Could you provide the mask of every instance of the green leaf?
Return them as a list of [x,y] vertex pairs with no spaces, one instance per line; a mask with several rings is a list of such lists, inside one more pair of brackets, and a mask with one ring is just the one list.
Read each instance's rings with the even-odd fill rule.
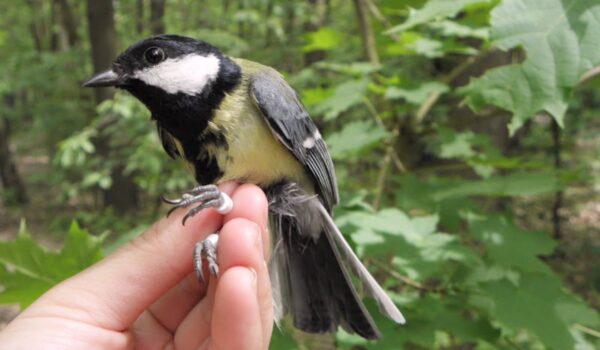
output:
[[484,178],[488,178],[492,175],[495,168],[505,164],[511,160],[501,156],[499,150],[492,145],[489,136],[482,134],[476,134],[472,132],[456,132],[451,129],[439,127],[437,133],[434,137],[434,148],[439,157],[446,159],[450,159],[455,158],[463,160],[474,169],[477,174]]
[[410,14],[407,20],[402,24],[394,27],[385,32],[387,34],[391,34],[406,30],[421,24],[428,23],[440,18],[451,18],[455,16],[463,9],[467,6],[470,5],[482,3],[489,3],[489,0],[430,0],[421,8],[417,10],[411,10]]
[[513,0],[506,0],[492,11],[492,38],[500,49],[507,50],[519,47],[523,49],[527,57],[523,63],[489,70],[484,76],[473,81],[460,91],[466,94],[466,103],[476,112],[492,104],[513,113],[513,118],[508,128],[513,133],[535,114],[544,111],[548,112],[561,125],[573,90],[584,73],[600,63],[600,52],[597,48],[600,41],[600,3],[578,0],[539,0],[535,1]]
[[376,66],[369,62],[362,62],[358,61],[349,63],[341,63],[326,61],[321,61],[316,63],[315,62],[315,67],[320,69],[329,70],[338,73],[351,76],[359,77],[363,77],[376,71],[380,68]]
[[551,254],[557,243],[544,233],[534,232],[528,232],[520,229],[510,222],[505,217],[497,216],[492,216],[484,219],[473,217],[469,217],[469,231],[473,237],[482,242],[486,249],[486,254],[492,262],[504,267],[516,269],[520,271],[537,272],[550,274],[552,273],[548,266],[540,260],[540,256]]
[[464,295],[452,295],[445,297],[440,297],[434,294],[429,294],[411,306],[416,309],[416,317],[420,318],[424,321],[429,321],[438,330],[442,330],[454,335],[464,341],[481,339],[482,340],[494,341],[500,334],[499,330],[493,328],[487,320],[472,313],[469,316],[464,310]]
[[552,277],[533,274],[529,274],[526,278],[522,278],[517,286],[507,280],[494,281],[483,285],[483,290],[493,302],[492,315],[504,327],[512,330],[527,329],[537,336],[544,344],[553,349],[573,349],[574,339],[569,330],[570,325],[564,323],[557,311],[557,304],[567,296],[563,291],[559,279]]
[[275,327],[274,326],[271,340],[269,344],[269,349],[278,350],[294,350],[298,349],[298,345],[287,329],[283,328]]
[[346,158],[351,155],[357,155],[372,148],[380,144],[389,134],[386,130],[372,122],[368,121],[357,121],[346,124],[342,130],[329,136],[327,142],[331,155],[335,159]]
[[331,28],[327,27],[321,27],[318,31],[312,32],[306,34],[307,44],[301,49],[305,52],[309,52],[323,50],[325,51],[333,49],[339,46],[339,45],[342,40],[341,34]]
[[554,192],[560,189],[559,181],[557,175],[551,172],[520,172],[505,176],[499,176],[477,181],[462,181],[444,190],[439,191],[433,195],[434,199],[439,201],[443,199],[481,195],[492,196],[526,196],[537,195]]
[[333,95],[314,106],[313,111],[317,114],[323,114],[326,120],[332,120],[342,113],[355,106],[363,103],[366,91],[369,81],[366,79],[358,79],[356,80],[346,81],[335,88]]
[[403,99],[412,104],[421,105],[430,95],[435,94],[440,94],[444,93],[448,91],[448,86],[444,84],[437,82],[426,82],[413,89],[410,89],[393,86],[387,89],[385,93],[385,97],[392,100]]
[[0,294],[0,304],[19,304],[23,308],[30,304],[47,290],[61,281],[77,273],[101,259],[103,255],[100,247],[102,239],[91,236],[80,228],[77,224],[73,223],[70,228],[63,249],[58,252],[48,251],[33,240],[23,225],[16,239],[12,241],[0,242],[0,284],[2,288]]
[[490,33],[488,28],[480,28],[482,27],[473,28],[469,26],[463,25],[455,21],[447,20],[436,22],[430,24],[430,27],[436,30],[440,31],[441,34],[448,37],[470,38],[474,38],[486,41],[490,38],[489,37]]
[[318,88],[306,89],[302,89],[302,100],[305,105],[309,108],[311,108],[316,105],[317,105],[333,95],[333,89],[328,89],[317,87]]
[[440,262],[474,262],[475,256],[463,247],[460,244],[455,236],[436,232],[438,217],[434,215],[411,218],[401,211],[394,208],[387,208],[376,213],[365,211],[352,211],[338,217],[335,222],[345,231],[351,233],[352,240],[358,245],[358,252],[368,256],[379,258],[391,254],[395,256],[393,261],[396,268],[412,279],[421,281],[431,276],[439,275],[441,270],[451,269],[453,265],[449,264],[444,264]]

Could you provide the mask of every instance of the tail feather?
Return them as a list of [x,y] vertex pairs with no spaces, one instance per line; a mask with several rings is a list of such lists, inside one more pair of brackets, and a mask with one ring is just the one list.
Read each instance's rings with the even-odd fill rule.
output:
[[343,252],[338,260],[344,261],[351,266],[353,271],[360,279],[368,295],[372,297],[377,302],[379,309],[383,314],[397,323],[402,324],[406,322],[405,318],[390,298],[358,258],[335,224],[325,208],[318,202],[319,210],[323,216],[327,226],[326,230],[328,239],[330,240],[332,245],[338,246]]
[[354,332],[368,339],[375,339],[380,337],[380,333],[357,293],[344,266],[339,264],[336,258],[337,254],[324,233],[316,241],[309,237],[303,237],[296,231],[298,227],[294,217],[280,217],[278,228],[281,235],[285,259],[284,265],[287,270],[283,283],[287,283],[285,289],[289,291],[289,299],[286,304],[293,317],[295,327],[306,332],[315,333],[334,332],[340,325],[350,332]]
[[270,188],[267,192],[270,202],[271,229],[276,243],[270,267],[272,281],[274,288],[275,316],[280,319],[287,311],[293,315],[294,325],[301,330],[314,333],[333,332],[340,326],[352,333],[356,333],[368,339],[380,338],[380,332],[364,305],[353,283],[351,274],[359,277],[365,291],[377,301],[382,312],[387,316],[399,323],[404,323],[404,318],[383,290],[360,262],[333,222],[328,212],[316,197],[308,195],[296,185],[287,184]]

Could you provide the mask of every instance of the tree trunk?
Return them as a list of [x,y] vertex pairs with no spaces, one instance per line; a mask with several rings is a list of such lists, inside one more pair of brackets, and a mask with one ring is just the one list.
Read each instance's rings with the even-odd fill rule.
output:
[[378,67],[381,63],[377,51],[375,37],[371,23],[368,6],[365,2],[365,0],[353,0],[355,8],[359,22],[362,42],[365,55],[369,62]]
[[[319,30],[323,26],[327,24],[328,18],[328,12],[327,10],[328,6],[327,1],[323,0],[308,0],[309,8],[312,9],[315,15],[314,19],[309,18],[308,22],[304,23],[304,28],[305,32],[313,32]],[[307,52],[304,56],[304,65],[309,66],[316,62],[324,60],[326,56],[326,52],[322,50],[314,50],[316,51]]]
[[61,13],[61,18],[62,26],[67,36],[67,40],[69,47],[76,47],[79,43],[79,36],[77,32],[77,24],[73,15],[73,12],[67,0],[56,0],[56,1]]
[[[17,168],[10,147],[10,130],[8,120],[3,116],[1,116],[0,123],[0,183],[4,189],[11,194],[6,198],[7,203],[22,204],[26,204],[28,200],[25,187]],[[15,107],[15,95],[9,95],[5,97],[6,108],[10,110]]]
[[165,34],[164,12],[165,14],[165,0],[150,0],[150,27],[152,34]]
[[136,33],[140,35],[143,34],[144,30],[144,0],[136,0],[136,29]]
[[46,41],[47,39],[48,28],[46,16],[42,3],[36,0],[27,0],[26,3],[30,8],[33,15],[31,19],[30,29],[36,51],[39,53],[43,52],[48,46]]
[[[96,72],[107,69],[111,64],[117,55],[116,48],[117,44],[114,17],[113,1],[109,1],[87,0],[87,10],[93,67]],[[126,176],[123,172],[125,166],[120,164],[111,170],[111,175],[113,182],[112,186],[103,192],[104,205],[112,207],[118,212],[124,212],[137,208],[137,189],[134,184],[132,176]],[[96,103],[98,104],[105,100],[112,98],[114,94],[114,88],[101,88],[94,90]],[[99,155],[109,156],[108,155],[110,149],[109,140],[107,136],[102,136],[95,140]]]
[[[265,38],[264,48],[268,48],[272,45],[273,39],[273,31],[271,27],[267,25],[266,29]],[[273,0],[267,0],[267,2],[265,10],[265,18],[271,18],[273,13],[274,5]]]
[[[554,168],[557,173],[562,169],[562,160],[561,131],[560,126],[553,117],[551,123],[552,138],[553,142],[552,150],[554,161]],[[561,220],[560,212],[563,205],[563,191],[556,191],[552,211],[553,233],[554,239],[558,240],[562,239]]]
[[[93,66],[95,73],[109,68],[117,54],[117,42],[114,18],[114,11],[112,1],[105,1],[87,0],[87,13]],[[105,100],[112,98],[114,94],[114,88],[104,87],[106,88],[98,88],[94,89],[96,103],[100,103]]]
[[50,3],[50,52],[56,52],[63,49],[65,45],[62,45],[61,40],[61,32],[59,22],[59,13],[58,6],[55,0]]
[[[237,36],[245,40],[246,36],[246,24],[244,20],[238,20],[238,31]],[[238,3],[238,11],[243,11],[246,9],[246,5],[245,0],[240,0]]]

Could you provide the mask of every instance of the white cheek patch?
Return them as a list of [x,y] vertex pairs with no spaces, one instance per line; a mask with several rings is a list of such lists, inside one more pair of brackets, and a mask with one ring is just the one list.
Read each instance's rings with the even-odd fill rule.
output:
[[219,72],[220,64],[219,58],[212,54],[207,56],[190,54],[179,58],[173,59],[170,58],[154,66],[135,72],[134,77],[149,85],[157,87],[171,94],[182,93],[191,95],[200,94],[209,83],[215,80]]

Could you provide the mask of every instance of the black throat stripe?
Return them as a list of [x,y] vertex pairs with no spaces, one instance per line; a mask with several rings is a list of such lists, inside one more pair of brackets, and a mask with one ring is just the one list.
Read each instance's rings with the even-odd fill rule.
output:
[[161,89],[145,85],[139,89],[129,89],[131,93],[140,99],[151,110],[153,119],[172,136],[179,141],[184,151],[183,158],[194,166],[196,180],[201,184],[215,183],[223,174],[223,169],[220,169],[216,158],[209,150],[220,149],[227,150],[228,146],[225,136],[219,131],[207,129],[208,124],[228,93],[237,87],[241,80],[241,68],[227,57],[221,56],[219,73],[216,80],[204,89],[202,93],[195,95],[189,95],[182,93],[170,94]]

